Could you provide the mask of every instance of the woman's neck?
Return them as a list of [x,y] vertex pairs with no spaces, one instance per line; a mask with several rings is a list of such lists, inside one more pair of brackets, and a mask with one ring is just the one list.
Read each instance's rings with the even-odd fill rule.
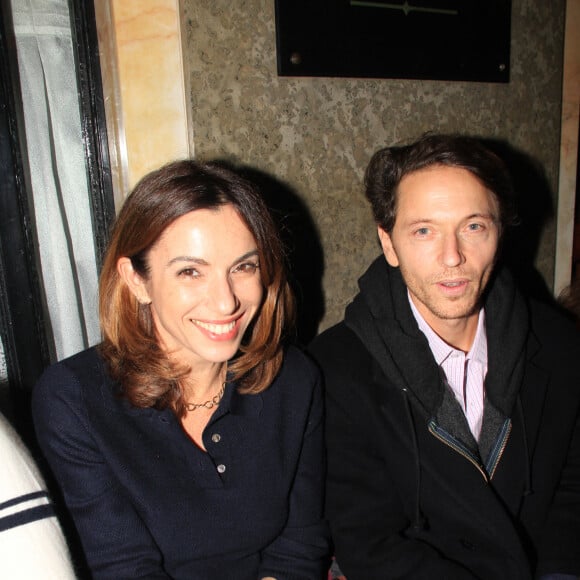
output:
[[227,363],[213,363],[202,368],[197,367],[191,370],[187,377],[181,380],[181,385],[183,390],[184,398],[187,402],[197,403],[205,401],[205,399],[210,398],[220,391],[226,379],[226,373]]

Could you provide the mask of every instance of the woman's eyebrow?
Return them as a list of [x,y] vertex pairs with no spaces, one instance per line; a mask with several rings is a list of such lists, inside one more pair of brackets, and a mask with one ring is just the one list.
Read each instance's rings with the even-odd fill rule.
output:
[[253,257],[257,257],[259,254],[257,249],[248,252],[244,254],[235,260],[234,261],[233,263],[238,263],[249,258]]
[[[191,256],[176,256],[170,260],[166,265],[169,266],[179,263],[183,262],[206,266],[210,265],[208,261],[202,258]],[[236,264],[249,258],[253,257],[257,257],[259,253],[257,249],[247,252],[234,260],[232,263]]]
[[204,259],[191,256],[178,256],[171,259],[167,264],[168,267],[176,263],[185,262],[190,263],[194,263],[200,265],[209,265],[209,263]]

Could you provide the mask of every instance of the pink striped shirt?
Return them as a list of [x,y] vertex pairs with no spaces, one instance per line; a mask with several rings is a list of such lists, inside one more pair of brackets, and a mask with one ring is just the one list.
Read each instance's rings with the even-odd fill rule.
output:
[[437,363],[443,371],[448,384],[464,412],[473,435],[477,441],[481,432],[485,394],[484,383],[488,368],[487,357],[487,341],[484,309],[480,310],[476,334],[470,351],[466,353],[449,345],[436,334],[423,318],[409,296],[411,308],[420,329],[425,334],[434,357]]

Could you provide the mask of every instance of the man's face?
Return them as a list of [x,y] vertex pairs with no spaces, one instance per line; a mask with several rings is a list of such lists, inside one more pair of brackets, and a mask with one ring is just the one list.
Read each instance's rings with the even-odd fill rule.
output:
[[499,232],[499,208],[494,196],[473,174],[462,168],[438,165],[411,173],[403,178],[398,188],[395,226],[390,235],[379,227],[379,235],[386,259],[391,266],[399,267],[414,304],[428,324],[444,338],[445,333],[443,329],[454,321],[466,320],[476,315],[479,309],[480,299],[491,274],[498,246]]

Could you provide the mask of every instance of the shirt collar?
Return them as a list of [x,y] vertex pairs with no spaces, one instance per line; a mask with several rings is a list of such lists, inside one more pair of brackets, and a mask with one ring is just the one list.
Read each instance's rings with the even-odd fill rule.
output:
[[240,394],[237,388],[238,384],[229,377],[224,394],[217,411],[214,415],[216,419],[222,415],[228,413],[244,416],[250,418],[259,416],[262,410],[263,404],[263,399],[261,394]]
[[[434,357],[438,365],[441,365],[452,353],[461,352],[444,341],[429,325],[425,320],[416,307],[407,289],[407,295],[411,310],[420,329],[426,337]],[[487,365],[487,339],[485,325],[485,313],[483,307],[479,312],[476,334],[471,348],[465,359],[477,361],[483,365]]]

